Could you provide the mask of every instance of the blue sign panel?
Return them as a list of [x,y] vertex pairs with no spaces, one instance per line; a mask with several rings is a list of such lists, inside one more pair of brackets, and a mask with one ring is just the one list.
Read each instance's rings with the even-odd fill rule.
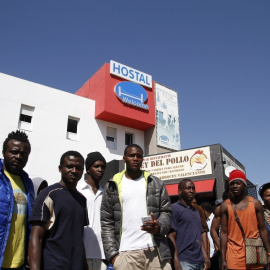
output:
[[148,97],[146,90],[141,86],[135,83],[131,82],[121,82],[116,85],[114,90],[117,96],[122,102],[141,108],[147,110],[150,108],[147,104],[144,104]]

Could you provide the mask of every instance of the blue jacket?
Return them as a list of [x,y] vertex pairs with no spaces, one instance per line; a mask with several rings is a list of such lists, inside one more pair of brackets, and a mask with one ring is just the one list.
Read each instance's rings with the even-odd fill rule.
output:
[[[8,239],[10,229],[13,210],[13,206],[14,200],[13,190],[9,179],[8,179],[4,173],[3,166],[3,161],[4,160],[0,159],[0,267],[2,264],[5,250]],[[22,171],[21,175],[20,175],[24,185],[25,190],[27,197],[27,221],[30,214],[32,209],[34,198],[34,191],[33,184],[31,180],[26,172]],[[30,236],[30,232],[31,228],[29,223],[27,222],[26,240],[26,257],[27,255],[29,238]]]

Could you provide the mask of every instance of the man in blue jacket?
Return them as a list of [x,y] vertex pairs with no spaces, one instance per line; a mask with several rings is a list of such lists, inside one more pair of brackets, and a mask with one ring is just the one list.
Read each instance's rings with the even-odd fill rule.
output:
[[27,257],[28,243],[30,231],[29,223],[27,221],[31,211],[34,198],[34,192],[33,185],[31,180],[23,169],[27,163],[31,148],[27,135],[21,131],[17,131],[9,133],[3,144],[3,148],[2,152],[4,159],[0,159],[0,265],[2,270],[7,269],[23,269]]

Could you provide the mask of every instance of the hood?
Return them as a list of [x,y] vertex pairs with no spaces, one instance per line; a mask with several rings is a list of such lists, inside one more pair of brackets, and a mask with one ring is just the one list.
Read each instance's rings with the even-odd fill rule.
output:
[[37,197],[37,192],[41,184],[45,181],[47,184],[48,187],[48,184],[46,180],[39,177],[36,177],[32,179],[33,184],[34,188],[35,198]]

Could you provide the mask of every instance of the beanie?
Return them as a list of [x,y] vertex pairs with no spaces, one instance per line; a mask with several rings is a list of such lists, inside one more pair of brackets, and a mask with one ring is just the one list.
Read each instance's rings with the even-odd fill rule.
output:
[[239,170],[235,170],[231,171],[231,172],[229,176],[229,185],[232,181],[236,180],[238,180],[242,181],[247,187],[247,181],[245,173]]
[[92,152],[88,154],[86,159],[85,161],[86,171],[94,162],[99,160],[104,162],[106,167],[106,161],[105,159],[100,152]]

